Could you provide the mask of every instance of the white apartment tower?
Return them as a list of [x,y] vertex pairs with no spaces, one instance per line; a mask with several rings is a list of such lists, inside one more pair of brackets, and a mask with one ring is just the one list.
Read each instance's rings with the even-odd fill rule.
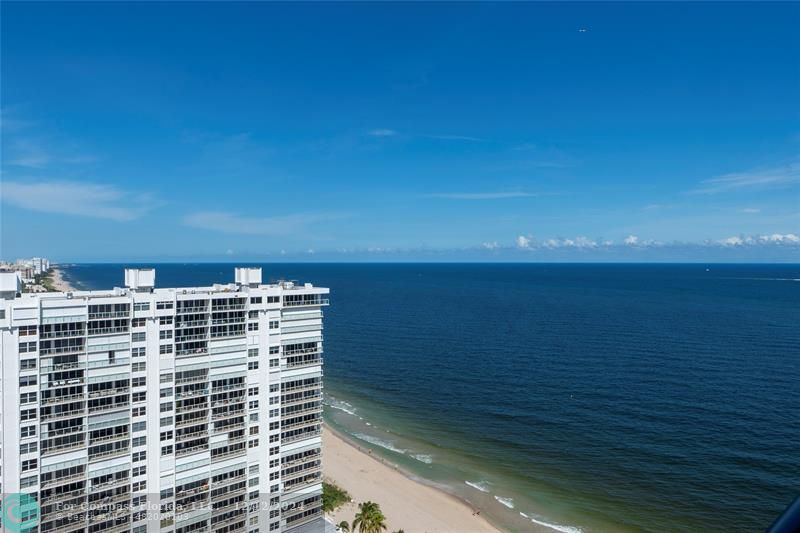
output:
[[5,530],[48,533],[89,532],[215,532],[323,531],[321,495],[322,339],[322,308],[328,304],[328,289],[288,282],[261,284],[261,268],[236,268],[235,283],[191,288],[155,288],[154,269],[126,269],[124,289],[59,293],[20,294],[15,273],[0,273],[0,487],[3,497]]

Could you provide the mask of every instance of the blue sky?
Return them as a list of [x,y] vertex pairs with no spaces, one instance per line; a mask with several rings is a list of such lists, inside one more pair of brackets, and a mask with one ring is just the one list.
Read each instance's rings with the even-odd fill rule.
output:
[[2,259],[40,254],[64,261],[209,260],[800,260],[800,39],[797,32],[800,4],[714,3],[525,4],[21,3],[2,3],[2,214]]

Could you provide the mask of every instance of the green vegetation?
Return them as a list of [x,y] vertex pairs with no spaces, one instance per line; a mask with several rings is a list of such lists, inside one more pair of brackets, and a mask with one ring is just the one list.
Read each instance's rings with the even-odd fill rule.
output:
[[350,533],[350,526],[348,522],[346,521],[341,521],[340,523],[335,526],[343,533]]
[[323,482],[323,494],[322,498],[323,504],[323,512],[331,512],[333,511],[345,503],[351,501],[351,497],[345,490],[330,482]]
[[363,503],[359,504],[359,511],[353,520],[351,530],[360,533],[380,533],[387,528],[386,523],[386,519],[377,503],[368,501]]
[[56,290],[53,284],[52,275],[52,270],[48,270],[48,271],[40,275],[36,278],[37,283],[41,285],[49,292],[55,292]]

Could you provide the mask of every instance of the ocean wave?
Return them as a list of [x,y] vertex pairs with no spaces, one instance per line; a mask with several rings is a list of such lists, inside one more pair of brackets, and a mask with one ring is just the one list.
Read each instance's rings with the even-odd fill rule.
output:
[[510,509],[513,509],[514,507],[513,499],[511,498],[502,497],[495,495],[494,497],[496,501]]
[[554,530],[563,533],[583,533],[582,529],[577,527],[567,526],[545,522],[547,521],[538,520],[535,518],[529,518],[532,522],[537,524]]
[[431,456],[426,454],[413,454],[410,456],[417,460],[426,464],[432,464],[433,460]]
[[354,433],[353,436],[362,440],[391,451],[396,453],[405,454],[407,450],[397,448],[390,442],[388,442],[373,436],[361,433]]
[[471,487],[482,492],[487,493],[489,492],[488,486],[488,482],[484,481],[477,482],[465,481],[465,485],[466,484]]
[[[353,416],[357,416],[357,415],[354,411],[343,406],[331,403],[327,403],[328,406],[334,409],[336,409],[344,412]],[[346,402],[341,402],[344,403]]]

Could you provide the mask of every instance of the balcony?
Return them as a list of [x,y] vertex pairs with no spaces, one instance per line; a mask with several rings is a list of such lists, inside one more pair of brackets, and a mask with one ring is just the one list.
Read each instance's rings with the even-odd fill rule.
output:
[[321,471],[322,471],[322,467],[319,463],[315,465],[306,469],[301,470],[288,474],[281,473],[281,479],[285,484],[285,482],[313,475],[318,478]]
[[176,500],[195,495],[207,493],[209,491],[209,487],[207,484],[199,487],[177,491],[175,495]]
[[42,507],[53,504],[59,502],[63,502],[72,499],[82,498],[86,496],[86,492],[85,489],[78,489],[76,490],[60,493],[53,494],[49,496],[42,498],[40,504]]
[[60,380],[51,380],[47,382],[48,388],[52,389],[62,387],[66,387],[82,385],[85,380],[83,377],[75,377],[70,379]]
[[285,357],[297,355],[301,355],[321,353],[322,349],[318,346],[314,347],[302,348],[288,350],[284,349],[283,356]]
[[179,421],[176,418],[175,427],[177,428],[181,428],[199,424],[203,423],[207,423],[208,419],[207,413],[205,413],[201,416],[192,417],[188,419],[184,419]]
[[285,395],[281,397],[281,406],[286,407],[312,401],[321,401],[322,397],[321,393],[311,395],[307,396],[300,396],[293,398],[289,399],[285,399]]
[[187,414],[201,411],[205,411],[209,409],[208,403],[202,403],[200,404],[194,404],[186,406],[177,406],[175,411],[176,415],[183,415]]
[[54,396],[41,399],[41,405],[50,405],[54,404],[63,403],[84,399],[84,393],[77,393],[75,394],[64,395],[58,396]]
[[291,301],[284,300],[283,307],[316,306],[329,305],[329,299],[315,298],[316,299],[298,300],[289,300]]
[[243,383],[238,383],[225,385],[221,386],[212,386],[212,394],[215,394],[228,391],[235,390],[241,390],[246,388],[246,383],[242,382]]
[[89,413],[96,413],[100,412],[117,410],[127,408],[129,407],[130,403],[129,401],[123,401],[125,402],[112,403],[89,407]]
[[61,338],[82,337],[86,335],[86,329],[78,329],[76,330],[52,331],[40,332],[39,336],[40,340],[53,339],[57,338]]
[[291,418],[302,415],[316,413],[321,413],[323,409],[322,405],[320,404],[313,407],[309,407],[304,409],[281,413],[282,418],[286,419]]
[[206,340],[208,339],[208,333],[204,333],[202,334],[198,334],[186,335],[176,336],[174,340],[176,343],[191,342],[191,341]]
[[246,411],[243,409],[238,409],[236,410],[230,410],[222,413],[218,413],[212,414],[212,420],[214,421],[239,416],[243,416]]
[[299,458],[280,463],[282,468],[283,468],[307,462],[320,460],[322,456],[320,452],[315,454],[309,455]]
[[84,362],[68,362],[64,363],[59,363],[48,365],[40,365],[40,372],[43,374],[52,372],[68,370],[73,369],[82,368],[87,364]]
[[115,488],[121,486],[129,484],[132,480],[128,477],[124,477],[126,478],[117,479],[97,484],[91,486],[89,490],[90,493],[94,493]]
[[243,302],[242,304],[215,305],[212,305],[212,312],[232,311],[243,310],[247,307]]
[[77,426],[72,426],[55,430],[42,430],[41,435],[42,440],[46,440],[51,438],[82,432],[86,430],[86,426],[82,425],[75,425]]
[[288,424],[281,424],[281,430],[291,430],[300,428],[308,426],[317,425],[322,423],[321,417],[317,417],[309,420],[305,420]]
[[212,480],[211,486],[215,488],[223,487],[224,486],[235,483],[239,481],[243,481],[247,478],[247,474],[242,474],[237,476],[214,482]]
[[125,394],[130,392],[130,388],[126,385],[125,387],[109,388],[92,391],[88,394],[89,399],[99,398],[121,394]]
[[242,447],[242,448],[235,450],[224,452],[216,455],[212,455],[211,459],[212,463],[224,460],[224,459],[246,455],[247,449],[246,447]]
[[101,312],[91,313],[88,314],[88,319],[91,320],[105,319],[118,318],[126,318],[130,316],[130,310],[126,311]]
[[105,460],[116,456],[127,455],[130,453],[130,447],[121,448],[92,454],[89,455],[89,462],[95,462]]
[[189,349],[180,349],[175,351],[176,357],[182,357],[203,356],[208,355],[208,348],[191,348]]
[[322,478],[321,471],[313,474],[309,474],[304,477],[302,476],[296,477],[289,481],[284,482],[284,491],[288,492],[297,490],[312,485],[322,482]]
[[212,428],[212,433],[216,435],[219,434],[241,429],[245,428],[246,425],[244,421],[230,424],[220,427],[216,427],[216,426]]
[[[177,434],[175,436],[176,441],[180,442],[204,437],[208,436],[209,433],[207,429],[202,429],[204,430],[194,431],[189,433],[185,433]],[[205,418],[203,418],[203,423],[205,423]]]
[[198,320],[183,320],[179,318],[175,325],[175,329],[191,328],[200,327],[208,327],[208,319]]
[[199,445],[181,449],[180,450],[176,450],[175,455],[176,457],[180,457],[197,453],[204,451],[208,451],[210,445],[206,444]]
[[76,354],[85,353],[85,345],[75,345],[73,346],[64,346],[48,348],[40,348],[40,356],[57,355]]
[[207,314],[209,309],[207,304],[203,306],[189,306],[185,307],[179,306],[176,309],[176,314],[189,314],[193,313],[198,314]]
[[106,435],[99,437],[94,438],[90,437],[89,445],[91,446],[105,442],[115,441],[128,439],[131,433],[126,432],[110,435]]
[[88,336],[109,335],[118,334],[129,333],[129,326],[119,326],[117,327],[98,328],[94,329],[90,328],[88,330]]
[[207,382],[208,380],[208,375],[195,376],[184,378],[176,379],[175,381],[176,385],[184,384],[188,383]]
[[281,438],[281,444],[287,444],[298,441],[317,437],[321,435],[321,430],[317,429],[317,430],[305,432]]
[[281,394],[300,392],[304,391],[322,389],[322,385],[321,381],[316,383],[299,385],[290,387],[283,387],[281,390]]
[[85,416],[86,412],[84,408],[65,411],[54,413],[47,413],[40,416],[41,421],[44,421],[62,418],[66,418],[78,416]]
[[209,393],[209,389],[193,389],[176,393],[176,399],[184,399],[203,396],[207,396]]
[[77,473],[79,474],[68,475],[70,476],[56,478],[41,482],[41,488],[43,489],[49,487],[67,484],[72,482],[86,479],[85,473]]
[[84,448],[86,445],[85,439],[82,440],[50,447],[42,447],[42,457],[49,456],[67,452],[72,450]]
[[303,368],[306,367],[318,366],[323,364],[323,360],[321,357],[319,358],[308,360],[304,360],[296,362],[281,364],[281,368],[282,370]]

